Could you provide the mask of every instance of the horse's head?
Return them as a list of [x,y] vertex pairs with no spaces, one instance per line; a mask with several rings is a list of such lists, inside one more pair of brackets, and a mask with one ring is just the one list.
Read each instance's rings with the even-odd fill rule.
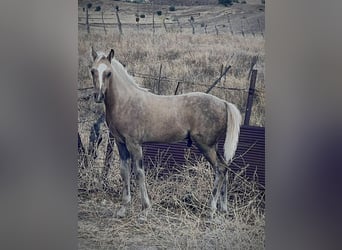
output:
[[114,56],[114,51],[115,50],[111,49],[108,55],[107,57],[106,55],[102,53],[98,53],[94,51],[93,46],[91,49],[91,56],[93,60],[93,63],[90,69],[91,75],[93,80],[94,90],[94,97],[96,102],[98,103],[103,102],[104,98],[110,82],[112,78],[112,71],[111,62]]

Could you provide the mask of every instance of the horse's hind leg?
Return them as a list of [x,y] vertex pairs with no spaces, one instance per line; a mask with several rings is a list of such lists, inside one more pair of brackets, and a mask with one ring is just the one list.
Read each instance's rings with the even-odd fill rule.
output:
[[225,169],[221,167],[223,165],[218,163],[216,148],[217,147],[213,146],[211,147],[197,142],[197,146],[204,155],[206,159],[207,159],[214,169],[215,173],[214,186],[211,195],[210,201],[209,203],[211,211],[210,216],[212,219],[217,209],[217,204],[220,193],[224,180]]
[[[227,194],[228,176],[228,171],[227,167],[224,171],[224,178],[223,185],[222,185],[220,197],[218,205],[219,211],[226,213],[228,212],[228,198]],[[226,163],[222,156],[219,154],[217,154],[217,156],[219,160],[222,165],[226,165]]]
[[117,146],[119,151],[120,159],[120,173],[123,181],[122,200],[122,205],[117,214],[118,217],[125,217],[127,208],[131,201],[130,184],[130,164],[129,162],[130,158],[130,154],[125,144],[117,142]]

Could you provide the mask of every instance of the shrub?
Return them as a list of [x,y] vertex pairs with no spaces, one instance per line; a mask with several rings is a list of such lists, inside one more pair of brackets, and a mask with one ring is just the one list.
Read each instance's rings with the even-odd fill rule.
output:
[[170,6],[169,9],[169,11],[176,11],[176,10],[175,6]]
[[88,3],[87,6],[88,10],[89,9],[92,7],[92,3]]
[[156,12],[158,16],[161,16],[162,15],[162,11],[160,10],[159,10]]
[[101,6],[97,6],[95,9],[95,11],[100,11],[101,10]]
[[141,14],[140,17],[141,18],[145,18],[145,14]]

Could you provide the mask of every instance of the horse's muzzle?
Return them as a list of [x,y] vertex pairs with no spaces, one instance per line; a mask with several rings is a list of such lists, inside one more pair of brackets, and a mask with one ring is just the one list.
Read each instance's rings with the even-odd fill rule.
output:
[[96,103],[102,103],[104,100],[104,94],[101,92],[97,93],[94,93],[94,98]]

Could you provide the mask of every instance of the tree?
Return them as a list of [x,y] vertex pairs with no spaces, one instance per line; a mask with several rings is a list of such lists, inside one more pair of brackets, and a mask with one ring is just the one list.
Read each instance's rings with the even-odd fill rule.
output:
[[219,0],[219,4],[222,4],[226,6],[229,6],[233,4],[233,0]]

